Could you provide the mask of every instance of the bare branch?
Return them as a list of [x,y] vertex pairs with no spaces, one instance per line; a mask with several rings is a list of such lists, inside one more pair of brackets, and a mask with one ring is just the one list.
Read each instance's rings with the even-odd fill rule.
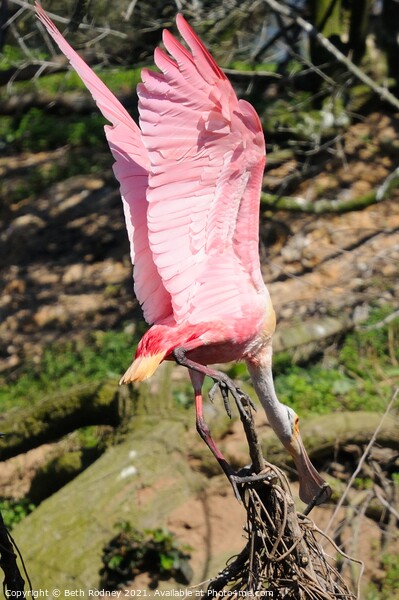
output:
[[341,52],[310,23],[301,17],[292,9],[287,6],[282,4],[276,0],[264,0],[269,7],[280,14],[291,18],[311,37],[315,39],[341,63],[345,65],[349,72],[351,72],[354,76],[365,84],[384,100],[389,103],[399,111],[399,99],[397,98],[384,87],[378,85],[365,73],[360,69],[348,58]]
[[395,319],[399,317],[399,310],[396,310],[380,321],[376,323],[366,326],[360,326],[359,329],[367,331],[369,331],[382,328],[383,327]]
[[[105,27],[93,27],[92,25],[88,25],[84,23],[80,23],[79,29],[93,30],[97,32],[105,33],[123,39],[127,39],[128,36],[125,33]],[[31,4],[23,0],[8,0],[13,4],[20,6],[29,11],[34,12],[34,5]],[[57,14],[47,11],[46,12],[54,21],[68,25],[71,19],[62,17]],[[38,26],[41,27],[41,26],[38,22]]]

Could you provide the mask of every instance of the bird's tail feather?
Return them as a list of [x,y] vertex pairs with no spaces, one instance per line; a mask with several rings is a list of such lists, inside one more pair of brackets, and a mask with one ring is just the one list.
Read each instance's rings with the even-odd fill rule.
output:
[[143,381],[151,376],[165,357],[166,351],[148,356],[140,356],[135,359],[121,379],[119,383],[122,384],[130,383],[136,381]]

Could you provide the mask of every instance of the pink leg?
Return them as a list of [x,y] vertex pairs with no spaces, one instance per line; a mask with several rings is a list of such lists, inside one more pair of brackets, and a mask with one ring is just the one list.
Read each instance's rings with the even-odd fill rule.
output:
[[194,388],[195,398],[196,420],[196,427],[199,434],[208,446],[220,465],[232,485],[235,495],[240,502],[241,500],[234,478],[235,474],[232,468],[226,460],[213,439],[208,426],[205,422],[203,416],[203,410],[202,387],[205,375],[196,371],[189,369],[189,374]]

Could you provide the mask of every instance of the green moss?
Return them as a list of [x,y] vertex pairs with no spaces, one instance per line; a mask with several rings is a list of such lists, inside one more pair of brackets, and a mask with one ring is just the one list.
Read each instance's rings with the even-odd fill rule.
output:
[[59,476],[65,474],[68,476],[71,474],[74,474],[82,469],[82,455],[81,451],[72,451],[66,453],[54,460],[46,466],[45,470],[47,473],[51,473],[51,475]]
[[18,46],[13,46],[9,44],[5,44],[0,55],[0,67],[3,71],[13,66],[17,63],[22,62],[26,60],[26,56],[23,50]]
[[71,481],[100,456],[101,452],[95,452],[94,449],[87,451],[80,449],[66,452],[52,459],[36,473],[32,481],[29,492],[29,496],[37,507],[44,499],[49,497]]

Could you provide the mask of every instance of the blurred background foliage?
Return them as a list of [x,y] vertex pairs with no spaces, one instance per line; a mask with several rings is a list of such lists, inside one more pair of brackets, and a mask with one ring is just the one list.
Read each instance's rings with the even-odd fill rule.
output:
[[[259,113],[264,127],[269,150],[288,148],[303,164],[315,161],[311,158],[324,144],[324,149],[332,153],[336,138],[354,118],[379,102],[379,97],[315,38],[316,30],[351,62],[361,67],[375,83],[396,92],[399,74],[397,67],[399,20],[399,5],[394,0],[374,1],[343,0],[301,1],[277,4],[274,0],[226,0],[222,2],[194,0],[144,1],[91,2],[86,0],[63,2],[48,0],[44,7],[71,44],[98,73],[137,120],[135,88],[140,78],[141,67],[153,64],[152,51],[161,41],[163,27],[174,28],[174,15],[180,10],[206,43],[219,63],[225,68],[239,96],[251,101]],[[51,149],[66,142],[72,146],[104,146],[101,119],[75,73],[67,69],[66,62],[34,16],[34,6],[20,0],[1,0],[0,20],[0,152],[8,153]],[[62,117],[62,127],[57,126],[58,117]],[[82,121],[81,114],[92,115]],[[289,16],[283,14],[285,9],[291,11]]]

